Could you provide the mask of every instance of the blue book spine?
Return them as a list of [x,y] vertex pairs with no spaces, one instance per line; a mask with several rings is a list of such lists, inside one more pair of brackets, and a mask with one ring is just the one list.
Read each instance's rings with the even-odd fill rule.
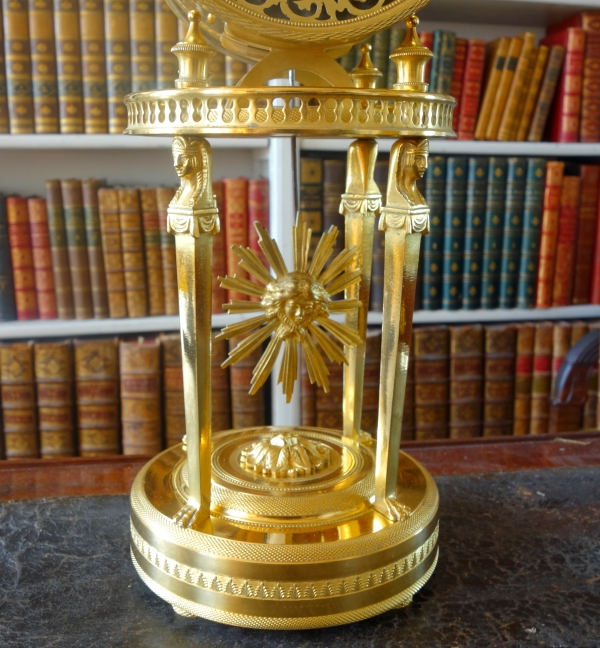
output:
[[433,58],[431,62],[429,86],[432,92],[437,92],[437,86],[440,67],[440,61],[442,49],[443,31],[441,30],[435,30],[433,38]]
[[452,32],[443,31],[442,36],[442,41],[436,83],[437,93],[450,94],[455,54],[456,35]]
[[443,243],[444,235],[444,215],[446,168],[446,158],[442,156],[433,156],[429,158],[429,163],[425,179],[424,197],[430,209],[430,233],[423,237],[422,272],[422,309],[427,310],[436,310],[441,308],[442,282]]
[[5,197],[0,194],[0,321],[12,321],[17,319],[13,277],[10,247],[8,232],[8,224]]

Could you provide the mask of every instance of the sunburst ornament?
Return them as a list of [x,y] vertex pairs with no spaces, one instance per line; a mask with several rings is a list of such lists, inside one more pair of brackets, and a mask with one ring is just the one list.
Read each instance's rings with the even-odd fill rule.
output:
[[243,359],[272,335],[270,342],[253,372],[250,393],[254,395],[266,381],[283,346],[283,359],[278,378],[288,403],[290,402],[298,371],[298,344],[303,348],[310,381],[320,386],[327,392],[329,388],[328,370],[323,357],[323,353],[334,363],[348,362],[343,350],[336,342],[355,347],[361,340],[358,332],[346,325],[330,319],[330,314],[348,312],[361,307],[361,301],[354,299],[331,300],[333,296],[360,281],[362,273],[357,269],[351,270],[359,250],[354,247],[343,250],[325,269],[338,234],[338,228],[333,226],[321,237],[310,263],[308,257],[312,232],[304,221],[292,228],[294,269],[291,273],[287,268],[277,244],[259,222],[253,223],[259,237],[259,244],[275,275],[270,274],[253,250],[237,246],[232,247],[240,258],[239,266],[258,280],[260,285],[238,276],[219,278],[222,287],[251,296],[260,297],[260,301],[235,300],[223,306],[230,313],[263,312],[249,320],[228,326],[219,334],[218,339],[228,339],[252,332],[233,349],[222,366],[226,367]]

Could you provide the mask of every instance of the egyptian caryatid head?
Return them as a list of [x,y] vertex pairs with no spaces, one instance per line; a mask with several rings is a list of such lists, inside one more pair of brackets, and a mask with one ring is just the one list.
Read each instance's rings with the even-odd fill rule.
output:
[[396,173],[397,189],[410,206],[421,205],[425,204],[425,200],[419,191],[416,185],[416,181],[424,176],[427,168],[427,161],[429,150],[428,140],[424,139],[420,141],[407,141],[402,143],[399,155],[399,162]]
[[[191,208],[202,208],[200,201],[206,191],[210,192],[210,168],[211,161],[210,146],[206,140],[199,138],[178,136],[173,139],[172,150],[174,167],[180,179],[180,186],[172,201],[172,205]],[[207,197],[212,199],[212,195]]]

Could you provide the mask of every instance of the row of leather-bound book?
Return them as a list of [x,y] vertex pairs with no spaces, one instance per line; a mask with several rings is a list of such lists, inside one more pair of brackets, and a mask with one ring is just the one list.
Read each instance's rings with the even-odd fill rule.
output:
[[[84,0],[3,0],[1,9],[4,29],[0,31],[0,133],[122,133],[128,123],[123,97],[131,92],[174,87],[178,72],[177,61],[170,48],[185,35],[187,25],[178,21],[165,0],[147,1]],[[236,85],[247,70],[247,64],[219,52],[208,61],[212,85]]]
[[[55,180],[46,182],[47,198],[0,197],[0,321],[37,319],[72,319],[141,317],[178,314],[178,299],[174,235],[167,233],[167,208],[175,192],[174,188],[103,187],[99,180]],[[227,291],[221,288],[217,277],[236,273],[239,259],[230,249],[232,245],[249,246],[261,255],[256,231],[251,222],[258,221],[269,227],[269,187],[266,179],[231,178],[213,182],[213,189],[220,215],[221,232],[213,237],[213,279],[212,300],[213,312],[220,312],[228,297]]]
[[[430,156],[425,177],[419,184],[430,210],[430,233],[423,238],[417,304],[420,309],[541,308],[600,302],[600,165],[567,163],[538,157]],[[337,242],[338,250],[343,248],[343,217],[339,213],[339,196],[345,190],[346,162],[340,157],[335,159],[313,155],[302,156],[300,210],[316,232],[336,224],[342,231]],[[381,312],[383,301],[384,232],[375,229],[370,310]],[[389,161],[381,159],[375,164],[375,180],[385,200]]]

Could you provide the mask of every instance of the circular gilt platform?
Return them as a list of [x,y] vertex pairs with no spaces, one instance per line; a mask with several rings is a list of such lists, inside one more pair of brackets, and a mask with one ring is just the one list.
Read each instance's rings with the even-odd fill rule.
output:
[[345,442],[339,433],[324,429],[267,427],[215,434],[212,459],[213,482],[211,518],[187,527],[176,524],[187,497],[187,465],[183,445],[172,447],[151,460],[139,473],[131,490],[131,551],[134,564],[143,581],[180,613],[245,627],[279,629],[297,629],[330,626],[364,619],[410,602],[413,594],[427,581],[437,564],[438,495],[436,486],[426,469],[402,452],[400,458],[397,497],[408,510],[404,519],[394,523],[373,510],[374,456],[370,447]]
[[296,135],[306,137],[453,137],[452,116],[455,100],[449,96],[424,93],[404,93],[393,90],[371,90],[347,88],[266,87],[250,88],[231,87],[227,88],[197,88],[150,91],[130,94],[125,98],[128,114],[127,134],[144,135],[170,135],[227,136],[248,135],[260,137],[283,135]]

